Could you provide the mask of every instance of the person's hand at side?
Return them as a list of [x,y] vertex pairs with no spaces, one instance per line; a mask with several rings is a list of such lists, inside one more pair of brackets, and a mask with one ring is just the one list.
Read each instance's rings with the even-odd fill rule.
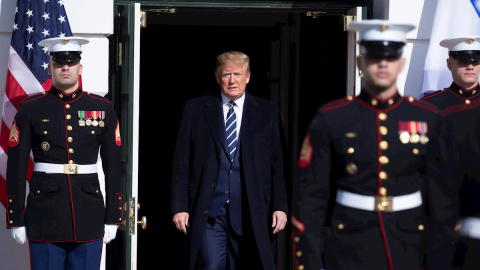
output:
[[173,215],[173,221],[177,229],[181,231],[186,235],[187,235],[187,227],[189,227],[188,221],[189,219],[189,214],[186,212],[180,212]]
[[20,227],[16,227],[11,229],[11,234],[14,239],[20,244],[22,244],[26,243],[27,239],[27,234],[26,227],[24,226]]
[[274,228],[273,234],[275,234],[284,229],[287,222],[287,216],[285,212],[281,211],[275,211],[273,214],[272,228]]
[[115,239],[117,230],[118,229],[117,225],[113,225],[105,224],[105,232],[103,240],[104,243],[108,243],[114,239]]

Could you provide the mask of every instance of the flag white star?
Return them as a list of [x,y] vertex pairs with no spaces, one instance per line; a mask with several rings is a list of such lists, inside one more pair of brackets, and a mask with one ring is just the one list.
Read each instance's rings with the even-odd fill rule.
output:
[[14,31],[18,29],[18,24],[14,24],[13,27],[13,29]]
[[42,33],[44,36],[45,37],[50,35],[49,32],[49,30],[44,29]]
[[33,16],[33,11],[32,10],[28,10],[26,13],[29,17],[32,16]]
[[33,31],[33,27],[32,26],[28,26],[28,28],[26,30],[30,33],[34,32]]
[[57,19],[62,23],[65,22],[65,16],[61,16]]
[[28,43],[26,46],[29,50],[32,49],[33,49],[33,44],[32,43]]
[[45,20],[50,19],[49,16],[50,15],[44,12],[44,14],[42,16]]
[[42,66],[44,69],[45,71],[48,67],[48,63],[43,62]]

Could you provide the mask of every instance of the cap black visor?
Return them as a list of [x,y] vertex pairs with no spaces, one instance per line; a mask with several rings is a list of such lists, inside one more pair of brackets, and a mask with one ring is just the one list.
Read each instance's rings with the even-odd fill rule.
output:
[[362,41],[358,44],[360,44],[360,54],[367,55],[377,57],[392,57],[401,56],[403,52],[403,48],[405,43],[401,42],[387,41]]
[[81,55],[80,57],[81,52],[79,51],[63,51],[59,52],[52,52],[50,53],[52,61],[60,63],[66,63],[77,62],[81,60]]
[[469,62],[480,61],[480,51],[476,50],[467,50],[465,51],[450,51],[449,54],[456,60],[467,62]]

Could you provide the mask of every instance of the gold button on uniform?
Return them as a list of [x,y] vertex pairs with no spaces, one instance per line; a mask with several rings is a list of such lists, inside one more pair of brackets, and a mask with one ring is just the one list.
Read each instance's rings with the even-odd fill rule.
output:
[[73,138],[71,137],[69,137],[67,138],[68,142],[73,142]]
[[386,156],[382,156],[379,158],[379,162],[382,164],[388,164],[389,160]]
[[299,243],[300,241],[300,239],[297,235],[295,238],[294,236],[294,241],[295,243]]
[[43,133],[45,136],[48,132],[49,131],[43,131]]
[[382,113],[379,114],[378,117],[381,121],[385,121],[387,119],[387,115],[386,114],[382,112]]
[[388,129],[384,126],[380,126],[379,129],[381,135],[387,135],[388,131]]
[[355,148],[351,147],[347,149],[347,153],[349,154],[353,154],[354,153],[354,149]]
[[301,257],[302,256],[302,252],[301,251],[297,251],[296,254],[297,257]]
[[70,107],[69,103],[68,105],[67,103],[65,106],[66,109],[69,109]]
[[74,153],[74,151],[71,147],[68,151],[70,152],[68,153]]
[[415,147],[412,151],[414,155],[418,155],[419,154],[419,150],[416,148]]
[[418,230],[423,231],[424,229],[423,223],[422,225],[421,223],[418,227]]
[[385,180],[388,179],[388,176],[386,172],[385,171],[381,171],[379,174],[379,176],[381,180]]
[[71,119],[71,115],[67,114],[66,117],[67,120]]
[[387,194],[387,189],[385,187],[381,187],[380,189],[380,193],[382,196],[386,196]]
[[465,101],[466,105],[468,105],[472,102],[469,100],[467,100]]
[[299,265],[298,270],[304,270],[304,265]]
[[344,229],[344,224],[340,223],[341,224],[338,224],[337,228],[340,230]]
[[358,166],[357,168],[356,164],[352,163],[349,163],[345,165],[345,170],[349,175],[353,175],[357,173],[358,171]]
[[371,105],[376,106],[378,103],[378,101],[374,99],[371,100]]
[[388,142],[386,141],[382,141],[379,143],[380,149],[385,150],[389,149],[388,148]]
[[73,130],[72,126],[68,125],[67,128],[68,131],[72,131]]

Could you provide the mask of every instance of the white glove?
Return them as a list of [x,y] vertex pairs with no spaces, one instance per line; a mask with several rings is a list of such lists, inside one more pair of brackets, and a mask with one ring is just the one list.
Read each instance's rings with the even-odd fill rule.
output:
[[11,229],[11,234],[14,239],[20,244],[24,244],[27,240],[28,239],[27,236],[26,227],[24,226],[20,227],[16,227]]
[[105,224],[105,234],[103,239],[103,243],[108,243],[112,240],[115,239],[117,230],[117,225],[111,225]]

